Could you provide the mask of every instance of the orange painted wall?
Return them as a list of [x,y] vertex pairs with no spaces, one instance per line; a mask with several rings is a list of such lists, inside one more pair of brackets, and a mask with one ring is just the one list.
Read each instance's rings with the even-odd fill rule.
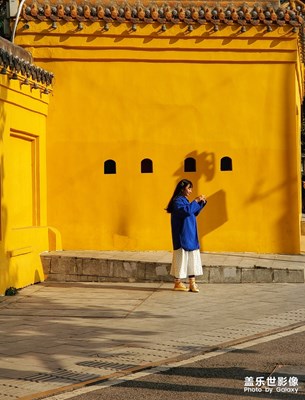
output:
[[[39,65],[54,72],[56,80],[47,126],[47,185],[48,223],[60,230],[64,249],[139,250],[171,249],[169,217],[164,210],[178,180],[185,177],[194,182],[194,195],[204,192],[208,197],[208,204],[198,221],[202,250],[271,253],[300,253],[300,197],[299,114],[301,101],[303,73],[296,34],[288,27],[279,27],[269,34],[262,27],[252,27],[241,36],[237,27],[226,27],[214,33],[207,24],[187,34],[185,25],[174,25],[163,35],[154,25],[142,25],[132,34],[129,25],[117,24],[107,32],[102,32],[98,23],[87,24],[80,33],[74,23],[62,23],[52,32],[47,23],[42,22],[17,32],[16,41],[31,52]],[[197,172],[183,172],[184,160],[192,156],[197,162]],[[143,174],[140,170],[141,160],[146,158],[153,160],[153,174]],[[104,174],[104,162],[109,159],[116,160],[117,174]],[[227,155],[233,162],[233,171],[220,171],[220,161]]]

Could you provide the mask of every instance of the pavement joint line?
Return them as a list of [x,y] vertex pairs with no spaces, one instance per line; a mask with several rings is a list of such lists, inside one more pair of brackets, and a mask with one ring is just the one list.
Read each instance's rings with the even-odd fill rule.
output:
[[[273,337],[275,336],[282,337],[285,332],[289,335],[294,334],[297,329],[303,329],[300,331],[305,331],[305,321],[275,328],[262,332],[236,339],[231,340],[215,345],[208,349],[195,351],[187,353],[174,357],[153,362],[119,371],[85,381],[60,387],[41,392],[19,397],[18,400],[38,400],[47,398],[69,392],[73,392],[78,389],[99,385],[114,379],[118,380],[130,375],[147,371],[151,372],[155,368],[161,367],[172,368],[179,363],[184,364],[191,363],[190,359],[194,359],[197,357],[202,357],[199,359],[209,358],[209,354],[216,353],[220,355],[238,348],[244,348],[239,346],[250,347],[249,342],[254,343],[250,346],[261,343],[269,337]],[[73,397],[76,396],[74,392]]]
[[162,287],[163,283],[161,282],[155,290],[150,291],[150,294],[145,298],[144,298],[129,311],[126,314],[123,318],[124,319],[128,318],[132,313],[144,303],[151,297]]

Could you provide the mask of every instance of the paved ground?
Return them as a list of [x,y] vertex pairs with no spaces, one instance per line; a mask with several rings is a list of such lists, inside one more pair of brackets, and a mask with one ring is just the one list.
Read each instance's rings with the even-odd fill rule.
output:
[[129,375],[121,379],[107,381],[92,387],[87,387],[68,393],[52,396],[47,400],[116,400],[120,399],[125,400],[182,400],[186,398],[192,400],[250,400],[254,398],[262,400],[295,400],[305,398],[305,355],[302,350],[305,346],[305,326],[293,330],[269,336],[226,348],[225,350],[212,352],[191,358],[187,361],[178,362],[165,366],[161,366],[145,371]]
[[24,399],[45,397],[103,379],[122,375],[151,366],[185,358],[253,337],[287,329],[305,324],[305,284],[202,284],[200,293],[174,292],[170,283],[45,283],[31,286],[20,291],[17,296],[1,298],[0,305],[0,399]]

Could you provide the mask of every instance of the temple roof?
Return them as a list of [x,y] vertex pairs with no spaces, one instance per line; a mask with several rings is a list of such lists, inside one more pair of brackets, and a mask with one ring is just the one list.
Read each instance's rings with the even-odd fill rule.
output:
[[47,86],[51,85],[54,77],[53,73],[47,71],[33,64],[33,60],[31,54],[22,48],[5,39],[0,37],[0,74],[4,75],[8,75],[10,79],[18,80],[22,80],[24,84],[28,84],[33,83],[33,87],[37,89],[43,89],[45,94],[49,94],[49,89],[46,89]]
[[78,21],[100,21],[122,23],[130,22],[135,24],[140,23],[158,23],[162,24],[169,23],[175,24],[182,23],[191,25],[211,23],[216,26],[222,24],[230,25],[237,24],[242,26],[264,24],[272,31],[272,26],[281,26],[287,24],[297,28],[303,24],[305,13],[305,4],[299,0],[287,2],[282,4],[278,1],[244,2],[235,1],[231,2],[173,1],[166,2],[154,1],[137,1],[79,0],[75,1],[57,0],[50,2],[46,0],[27,0],[23,8],[22,17],[27,20]]
[[[170,1],[166,2],[146,0],[115,0],[78,0],[74,1],[64,0],[26,0],[22,9],[21,18],[27,21],[46,21],[55,25],[57,20],[62,24],[66,22],[75,22],[82,26],[82,22],[103,22],[105,31],[110,23],[118,24],[123,23],[131,23],[134,27],[138,24],[160,24],[165,31],[167,24],[181,24],[188,25],[188,29],[192,30],[195,25],[211,24],[216,32],[219,26],[228,25],[239,25],[244,33],[249,26],[265,25],[268,32],[280,26],[290,26],[293,31],[299,31],[302,62],[305,54],[305,40],[304,29],[298,29],[304,26],[305,10],[305,3],[299,0],[282,3],[278,1],[250,1],[246,3],[238,1],[228,2],[204,1]],[[5,67],[12,66],[12,70],[39,80],[47,85],[52,83],[53,75],[37,68],[28,62],[18,61],[15,68],[12,62],[8,62],[7,52],[0,50],[0,64]]]

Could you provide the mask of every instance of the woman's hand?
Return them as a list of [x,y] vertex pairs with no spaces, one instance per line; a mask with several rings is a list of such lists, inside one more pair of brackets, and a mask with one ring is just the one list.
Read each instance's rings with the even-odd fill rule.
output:
[[198,203],[202,201],[204,202],[208,201],[206,200],[206,196],[204,195],[200,195],[194,199],[196,200],[194,201],[198,202]]

